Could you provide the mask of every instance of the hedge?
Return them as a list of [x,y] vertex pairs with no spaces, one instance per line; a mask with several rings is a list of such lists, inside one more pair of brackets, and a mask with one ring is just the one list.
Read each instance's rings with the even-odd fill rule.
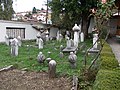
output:
[[104,70],[103,69],[99,70],[99,71],[96,78],[94,86],[93,85],[93,90],[120,90],[120,70]]
[[108,43],[104,43],[106,44],[104,45],[102,50],[101,53],[101,54],[100,69],[97,74],[96,79],[93,86],[93,90],[119,90],[120,88],[120,70],[118,61],[116,60],[111,48],[110,47]]

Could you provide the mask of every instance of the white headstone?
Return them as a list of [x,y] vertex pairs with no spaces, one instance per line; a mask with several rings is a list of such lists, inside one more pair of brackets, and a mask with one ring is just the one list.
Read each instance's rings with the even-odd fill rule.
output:
[[7,34],[5,36],[5,41],[8,46],[9,46],[9,38]]
[[[98,40],[98,34],[93,34],[93,44],[94,46],[93,47],[94,49],[97,49],[97,45],[99,44],[96,42]],[[94,44],[95,44],[95,45]]]
[[80,30],[79,25],[78,27],[76,23],[75,26],[72,28],[74,32],[74,46],[77,47],[78,47],[79,39],[79,32]]
[[84,42],[84,34],[85,33],[81,32],[80,37],[81,42]]
[[38,44],[38,40],[41,36],[40,32],[38,32],[36,36],[37,37],[36,42],[36,44]]
[[21,40],[22,40],[20,36],[17,37],[18,43],[18,45],[21,46],[22,44]]
[[38,40],[38,45],[39,49],[42,49],[43,47],[43,41],[40,37]]
[[18,54],[18,41],[15,37],[12,41],[11,39],[11,53],[13,56],[17,56]]
[[49,41],[49,34],[48,29],[45,34],[46,34],[46,41]]

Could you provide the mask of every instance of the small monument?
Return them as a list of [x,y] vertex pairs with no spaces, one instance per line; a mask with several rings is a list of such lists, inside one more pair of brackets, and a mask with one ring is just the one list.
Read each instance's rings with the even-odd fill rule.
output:
[[8,46],[10,45],[9,38],[7,34],[5,36],[5,41]]
[[37,57],[38,62],[40,63],[44,63],[45,59],[45,57],[43,53],[41,52],[40,51]]
[[68,58],[70,63],[71,68],[76,68],[76,64],[77,56],[72,52],[70,52],[70,54]]
[[74,32],[74,46],[77,47],[78,47],[79,39],[79,34],[80,30],[79,25],[78,27],[76,23],[75,26],[72,28]]
[[97,44],[98,36],[98,34],[93,34],[93,46],[94,44],[93,49],[97,49],[98,42]]
[[15,37],[12,41],[11,39],[11,54],[14,56],[18,56],[18,41]]
[[46,41],[49,41],[49,34],[48,30],[45,32],[46,36]]
[[18,43],[18,45],[21,46],[22,44],[21,40],[22,40],[20,36],[17,37]]
[[84,42],[84,33],[82,31],[80,34],[80,41],[83,42]]
[[48,74],[50,79],[51,78],[55,78],[56,74],[56,61],[55,60],[51,60],[49,63]]
[[36,42],[37,46],[38,44],[38,40],[41,36],[40,32],[38,32],[36,36],[37,37]]
[[38,38],[38,45],[39,49],[43,49],[43,40],[40,38]]

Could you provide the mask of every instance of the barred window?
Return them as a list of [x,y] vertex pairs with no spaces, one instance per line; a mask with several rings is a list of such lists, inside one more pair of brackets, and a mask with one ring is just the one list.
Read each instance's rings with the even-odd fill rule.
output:
[[17,38],[19,35],[23,40],[25,37],[25,28],[12,27],[6,27],[6,34],[7,34],[9,38]]

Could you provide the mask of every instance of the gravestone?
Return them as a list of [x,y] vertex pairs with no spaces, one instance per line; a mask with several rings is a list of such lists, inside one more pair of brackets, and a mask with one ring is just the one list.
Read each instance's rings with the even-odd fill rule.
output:
[[45,55],[41,52],[40,51],[37,57],[38,62],[40,63],[44,63],[45,59]]
[[8,46],[10,45],[9,38],[7,34],[5,36],[5,41]]
[[50,58],[48,58],[46,60],[48,64],[52,59]]
[[22,40],[20,36],[17,37],[18,42],[18,46],[21,46],[22,44],[21,40]]
[[45,32],[46,36],[46,41],[49,41],[49,34],[48,30]]
[[11,54],[14,56],[18,56],[18,41],[15,37],[12,41],[11,39]]
[[97,49],[97,44],[98,46],[97,42],[98,38],[98,34],[93,34],[93,46],[94,44],[93,49]]
[[71,68],[76,68],[76,64],[77,56],[72,52],[70,52],[70,54],[68,58]]
[[43,40],[40,38],[38,38],[38,45],[39,49],[43,49]]
[[55,78],[56,76],[56,61],[55,60],[51,60],[49,63],[49,64],[48,72],[49,78]]
[[38,41],[41,36],[40,32],[38,32],[36,36],[37,37],[36,42],[37,46],[38,45]]
[[78,47],[79,39],[79,34],[80,30],[79,25],[78,27],[76,23],[75,26],[72,28],[74,32],[74,46],[77,47]]
[[63,52],[60,52],[59,55],[60,58],[63,58],[64,55]]
[[84,42],[84,33],[82,31],[80,34],[80,41],[83,42]]

